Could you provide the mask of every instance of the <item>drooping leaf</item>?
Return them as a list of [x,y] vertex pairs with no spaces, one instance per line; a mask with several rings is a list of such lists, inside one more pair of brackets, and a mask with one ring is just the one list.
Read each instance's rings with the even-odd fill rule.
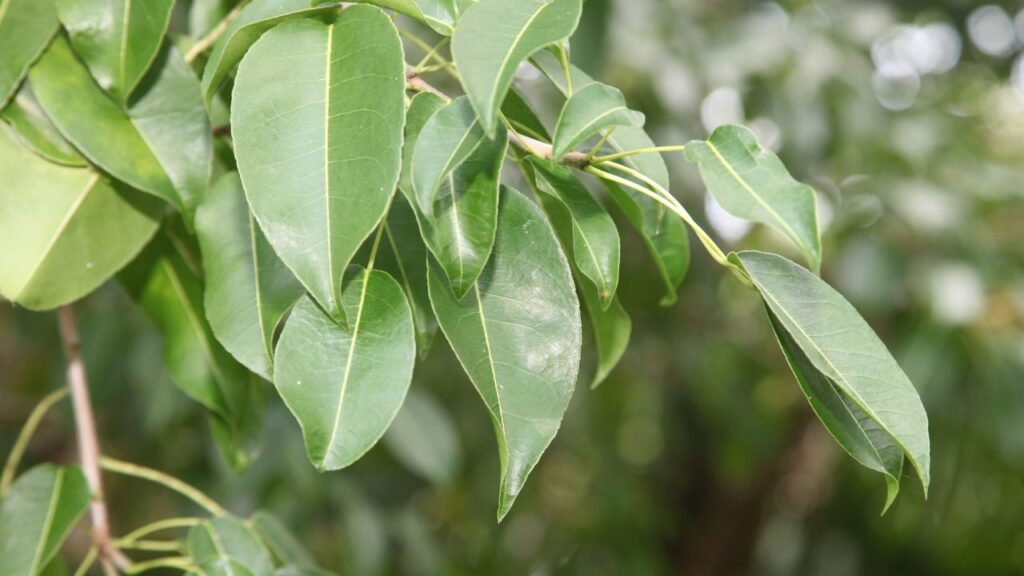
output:
[[[688,233],[684,224],[660,204],[642,194],[606,181],[602,181],[631,223],[640,233],[665,285],[666,293],[661,303],[666,306],[673,304],[677,299],[677,291],[688,270],[690,261]],[[662,157],[656,154],[644,154],[623,158],[622,163],[643,174],[665,189],[670,190],[668,169]],[[653,142],[643,129],[630,126],[616,127],[606,143],[617,151],[635,150],[655,146]],[[564,94],[568,92],[558,59],[548,51],[537,53],[533,59],[539,70]],[[577,68],[570,66],[574,89],[580,91],[594,83],[593,79]]]
[[773,152],[760,146],[753,132],[742,126],[729,125],[717,128],[706,141],[694,141],[687,144],[684,154],[688,161],[698,164],[703,181],[714,198],[727,211],[737,217],[769,225],[784,234],[802,253],[813,271],[818,272],[821,262],[821,246],[816,213],[816,194],[812,188],[793,179],[781,161]]
[[426,393],[412,388],[401,410],[384,438],[385,443],[395,458],[411,471],[436,485],[443,486],[449,484],[456,474],[460,458],[458,436],[450,416],[436,399]]
[[52,309],[71,302],[89,293],[113,275],[139,252],[156,231],[160,216],[159,201],[110,180],[91,169],[60,166],[37,156],[17,143],[6,126],[0,125],[0,171],[3,181],[0,192],[0,244],[7,248],[0,250],[0,295],[32,310]]
[[601,307],[606,308],[611,305],[618,286],[620,257],[620,242],[618,232],[614,222],[604,209],[577,179],[570,169],[553,162],[530,158],[526,163],[532,171],[532,178],[538,191],[549,196],[562,204],[571,218],[572,238],[571,244],[575,263],[582,274],[591,281],[597,289]]
[[422,239],[415,214],[403,195],[397,195],[394,200],[385,227],[385,237],[378,256],[381,269],[389,272],[402,286],[412,309],[416,331],[417,349],[420,357],[425,358],[430,349],[438,329],[437,322],[432,312],[427,289],[427,249]]
[[234,573],[233,567],[239,566],[253,576],[274,576],[273,564],[270,555],[255,532],[242,522],[231,517],[217,517],[203,522],[190,530],[188,540],[188,548],[194,563],[208,574],[223,574],[227,576]]
[[623,126],[642,128],[645,120],[644,114],[629,109],[626,104],[624,95],[618,89],[595,81],[573,93],[562,108],[556,127],[553,144],[553,157],[559,159],[586,140],[606,130]]
[[246,52],[266,31],[287,20],[324,12],[328,10],[336,10],[336,6],[330,7],[311,7],[311,0],[253,0],[227,28],[211,50],[202,75],[202,91],[204,100],[209,107],[218,90],[222,87],[232,70],[239,64]]
[[[407,137],[416,142],[413,157],[412,180],[418,202],[427,202],[428,209],[418,210],[421,232],[428,248],[440,264],[457,296],[462,298],[477,280],[491,254],[497,226],[498,196],[502,168],[509,143],[503,126],[494,140],[487,139],[480,130],[467,101],[460,99],[434,114],[418,135],[407,133]],[[475,140],[476,144],[468,151],[462,142]],[[424,188],[436,184],[437,188],[425,193]],[[437,172],[438,166],[444,166],[444,172]]]
[[528,476],[556,434],[575,385],[579,366],[581,342],[581,323],[578,303],[569,267],[552,230],[539,209],[516,190],[505,188],[502,193],[497,239],[494,252],[483,274],[465,299],[458,300],[435,265],[430,269],[430,293],[436,316],[448,340],[486,405],[496,429],[501,465],[498,518],[506,516]]
[[[843,297],[826,283],[804,268],[780,256],[759,252],[746,251],[729,257],[747,272],[781,327],[807,359],[797,361],[800,366],[812,365],[836,389],[845,403],[859,411],[851,411],[851,415],[870,438],[872,444],[885,451],[884,444],[877,440],[878,432],[888,435],[909,458],[919,477],[926,493],[929,485],[930,451],[927,416],[917,393],[910,381],[872,329]],[[867,426],[861,412],[881,429],[876,432]],[[888,471],[893,458],[886,453],[880,456]],[[890,483],[890,498],[894,495]],[[808,386],[818,384],[809,380]]]
[[452,55],[460,74],[463,87],[487,134],[494,137],[499,123],[498,113],[519,64],[533,54],[545,47],[565,40],[576,30],[582,11],[582,0],[482,0],[465,11],[459,21],[452,39]]
[[237,173],[231,172],[221,178],[204,199],[196,214],[196,231],[202,251],[206,279],[204,305],[211,328],[224,348],[246,367],[268,380],[272,380],[273,352],[273,339],[279,324],[289,309],[305,292],[273,251],[251,214]]
[[375,6],[354,6],[324,21],[311,19],[291,20],[264,34],[243,58],[235,83],[232,117],[232,127],[239,170],[253,213],[277,253],[325,310],[337,319],[344,319],[339,300],[341,278],[355,253],[384,217],[399,178],[405,106],[404,56],[397,32],[391,20]]
[[22,475],[11,487],[0,503],[0,574],[7,576],[34,576],[40,573],[57,553],[71,530],[88,507],[92,498],[85,477],[77,467],[58,467],[47,463],[31,469]]
[[318,569],[317,564],[312,555],[278,518],[268,511],[260,510],[253,515],[250,520],[253,529],[270,552],[283,564],[305,569]]
[[198,93],[198,83],[180,54],[168,44],[125,111],[98,88],[62,37],[58,36],[30,72],[32,86],[43,109],[64,136],[90,161],[115,177],[140,190],[154,194],[170,202],[182,212],[189,223],[196,204],[206,189],[211,168],[212,154],[210,127]]
[[832,436],[851,456],[863,465],[886,476],[887,496],[883,511],[893,503],[899,491],[899,482],[904,460],[902,448],[883,429],[837,389],[835,385],[814,366],[779,321],[769,307],[768,313],[774,333],[801,388],[815,413]]
[[174,383],[185,393],[210,411],[210,420],[214,437],[229,464],[238,471],[248,466],[251,445],[262,416],[262,385],[218,343],[206,319],[201,279],[167,234],[159,234],[133,263],[120,274],[119,279],[126,290],[155,324],[163,339],[164,361]]
[[52,0],[6,0],[0,8],[0,109],[4,108],[17,89],[30,66],[44,50],[60,26]]
[[67,32],[76,54],[84,61],[96,82],[118,102],[125,103],[144,76],[160,50],[175,0],[54,0],[59,18]]
[[41,109],[30,87],[30,83],[26,80],[22,83],[13,100],[0,113],[0,117],[9,124],[22,144],[49,161],[64,165],[81,167],[86,165],[85,161],[60,133]]
[[353,267],[342,292],[342,302],[351,325],[347,328],[340,327],[308,298],[302,299],[292,311],[278,343],[274,379],[278,391],[302,428],[308,455],[319,471],[336,470],[350,465],[374,446],[390,425],[402,404],[410,384],[416,354],[412,314],[400,285],[385,272]]
[[[451,35],[458,14],[452,0],[357,0],[357,3],[367,3],[400,13],[425,23],[438,33],[444,35]],[[316,3],[324,3],[330,0],[316,0]]]

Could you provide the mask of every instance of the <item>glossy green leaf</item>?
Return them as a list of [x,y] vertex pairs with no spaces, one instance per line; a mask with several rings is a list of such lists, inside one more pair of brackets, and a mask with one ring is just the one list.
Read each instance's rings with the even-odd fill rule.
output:
[[706,141],[696,141],[687,143],[684,154],[688,161],[699,165],[701,176],[710,193],[726,211],[737,217],[769,225],[784,234],[803,254],[811,268],[817,273],[821,263],[821,246],[816,213],[816,194],[812,188],[793,179],[781,161],[773,152],[760,146],[753,132],[744,127],[731,125],[717,128]]
[[533,172],[532,178],[538,191],[555,199],[565,207],[571,219],[574,261],[581,273],[592,282],[597,289],[601,307],[606,308],[611,305],[618,286],[620,257],[620,240],[614,221],[577,178],[570,169],[553,162],[531,158],[526,161]]
[[812,409],[835,440],[855,459],[863,465],[886,476],[887,496],[883,512],[894,502],[899,490],[899,482],[904,460],[902,448],[874,421],[850,399],[842,394],[831,381],[814,366],[769,307],[768,314],[775,334],[793,372]]
[[0,113],[0,117],[11,126],[16,136],[21,143],[45,159],[58,164],[81,167],[86,165],[85,161],[60,133],[41,109],[27,80],[22,83],[13,100]]
[[254,215],[277,253],[325,310],[337,319],[344,319],[339,300],[341,278],[353,256],[385,215],[399,178],[405,107],[404,57],[397,32],[391,20],[375,6],[354,6],[327,20],[303,19],[286,22],[263,35],[242,60],[235,84],[232,114],[232,127],[239,170]]
[[[484,268],[493,248],[497,224],[499,186],[508,140],[503,126],[499,128],[497,139],[488,140],[479,129],[472,111],[465,99],[459,99],[433,115],[418,135],[406,133],[411,142],[415,139],[413,159],[412,180],[418,202],[428,202],[429,208],[418,212],[422,234],[428,248],[438,261],[456,294],[460,299],[470,290]],[[463,145],[468,139],[477,141],[470,149]],[[425,193],[424,188],[435,186],[435,177],[437,188]],[[436,170],[443,165],[444,172]]]
[[179,388],[210,411],[213,434],[226,458],[233,468],[240,471],[248,465],[250,444],[262,416],[262,385],[218,343],[207,321],[203,303],[203,287],[197,272],[165,233],[158,236],[135,262],[121,273],[119,279],[127,291],[155,324],[163,339],[164,361],[172,379]]
[[84,61],[96,82],[116,100],[124,104],[142,79],[158,54],[170,21],[174,0],[54,0],[61,23],[67,31],[76,54]]
[[290,315],[278,344],[274,380],[279,393],[300,424],[310,458],[319,470],[337,470],[352,464],[377,443],[399,411],[410,384],[416,354],[412,314],[400,285],[386,273],[353,267],[342,293],[342,302],[350,322],[350,328],[340,327],[308,298],[302,299]]
[[88,507],[92,498],[86,480],[81,471],[75,467],[61,468],[47,463],[31,469],[18,478],[0,503],[0,576],[36,576],[57,553],[71,530]]
[[250,519],[252,528],[269,551],[283,564],[305,569],[317,569],[317,564],[312,555],[278,518],[270,512],[262,510],[256,512]]
[[519,192],[505,188],[502,193],[497,239],[494,252],[481,278],[466,297],[459,301],[435,266],[430,269],[430,293],[436,316],[448,340],[485,403],[496,429],[501,465],[498,518],[505,517],[529,475],[556,434],[573,391],[579,369],[581,334],[579,305],[568,263],[549,224],[540,210]]
[[[926,493],[929,485],[930,451],[927,416],[916,390],[879,338],[851,305],[834,289],[803,267],[774,254],[747,251],[731,255],[730,259],[745,270],[763,297],[769,309],[806,359],[798,363],[811,365],[832,384],[845,403],[856,408],[851,414],[876,446],[884,446],[874,438],[883,432],[903,450],[916,470]],[[869,428],[860,413],[878,425],[878,431]],[[890,472],[891,456],[884,454],[881,458]],[[890,482],[890,499],[895,495]]]
[[387,271],[400,282],[412,308],[416,333],[417,349],[420,357],[424,359],[430,349],[438,329],[437,322],[432,312],[427,289],[427,249],[422,239],[415,214],[403,195],[395,196],[386,224],[385,237],[378,256],[380,268]]
[[125,111],[98,88],[62,37],[57,37],[29,74],[33,88],[44,111],[66,138],[93,163],[115,177],[138,189],[162,197],[184,213],[189,223],[196,205],[207,187],[212,161],[210,126],[198,94],[198,82],[180,54],[171,46],[166,47]]
[[498,113],[520,63],[546,46],[560,42],[570,37],[577,27],[582,11],[582,0],[481,0],[465,12],[459,21],[452,39],[452,55],[460,74],[463,87],[487,134],[494,137],[499,121]]
[[158,201],[110,180],[90,169],[65,167],[44,160],[17,143],[6,126],[0,125],[0,170],[3,180],[0,193],[0,242],[6,249],[0,250],[0,295],[27,308],[36,309],[51,309],[76,300],[92,291],[123,267],[142,249],[158,228],[160,209]]
[[[688,270],[690,261],[688,233],[684,224],[660,204],[642,194],[605,181],[601,181],[632,224],[641,234],[665,286],[665,295],[661,302],[665,307],[677,301],[677,291]],[[670,186],[668,169],[662,157],[657,154],[642,154],[622,159],[622,163],[643,174],[669,191]],[[616,127],[606,143],[615,151],[637,150],[654,146],[653,142],[643,129],[630,126]],[[540,52],[532,59],[539,69],[564,95],[568,92],[558,58],[549,52]],[[596,81],[577,68],[570,66],[574,89],[581,91]]]
[[274,576],[273,564],[270,555],[255,532],[241,521],[228,517],[217,517],[203,522],[190,530],[188,540],[188,549],[195,564],[208,574],[219,574],[240,576],[233,569],[240,566],[244,571],[253,576]]
[[273,352],[273,339],[279,324],[289,309],[304,293],[301,286],[272,250],[251,214],[237,173],[231,172],[223,177],[210,191],[197,211],[195,226],[202,253],[206,280],[204,304],[210,326],[224,348],[246,367],[268,380],[272,380]]
[[559,159],[588,139],[608,129],[624,126],[642,128],[645,120],[644,114],[629,109],[626,104],[624,95],[618,89],[598,82],[594,82],[574,92],[564,105],[557,123],[553,143],[553,157]]
[[[363,3],[375,5],[388,10],[392,10],[418,20],[425,23],[438,33],[444,35],[450,35],[454,29],[454,25],[458,15],[452,0],[357,0],[357,3]],[[329,0],[317,0],[317,3],[324,3]]]
[[204,101],[209,105],[232,71],[239,63],[249,48],[266,32],[284,21],[336,9],[336,7],[311,7],[311,0],[252,0],[227,28],[211,50],[202,75],[202,89]]
[[438,486],[449,485],[454,478],[460,462],[460,449],[457,432],[450,416],[434,396],[412,388],[401,410],[384,437],[385,444],[398,461],[411,471]]
[[0,4],[0,109],[4,108],[17,89],[32,63],[38,58],[59,28],[59,24],[52,0],[6,0]]

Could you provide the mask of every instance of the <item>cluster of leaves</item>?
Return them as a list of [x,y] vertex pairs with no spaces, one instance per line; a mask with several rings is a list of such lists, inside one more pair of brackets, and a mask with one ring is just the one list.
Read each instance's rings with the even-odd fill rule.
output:
[[[354,3],[260,0],[239,4],[205,41],[167,35],[174,0],[8,0],[0,14],[0,169],[5,181],[0,241],[18,248],[0,253],[0,295],[27,308],[47,310],[78,300],[114,275],[157,325],[164,338],[166,363],[178,387],[208,409],[215,441],[235,469],[246,467],[260,419],[262,380],[270,380],[301,426],[310,460],[321,471],[344,469],[368,451],[384,435],[406,398],[415,365],[441,330],[494,419],[501,464],[498,516],[503,518],[556,433],[579,376],[584,308],[597,346],[596,386],[615,366],[629,341],[630,319],[616,298],[620,255],[618,228],[605,206],[615,204],[643,238],[666,289],[663,304],[672,304],[689,265],[688,225],[716,262],[760,294],[780,344],[815,412],[844,449],[888,480],[887,506],[895,498],[906,457],[927,489],[929,474],[928,420],[912,385],[872,330],[842,296],[817,277],[822,255],[814,190],[794,180],[777,157],[742,126],[720,127],[705,141],[658,149],[643,130],[644,116],[628,108],[620,91],[591,79],[569,63],[567,44],[581,17],[583,0],[378,0]],[[662,152],[681,152],[698,167],[708,190],[727,211],[778,230],[803,255],[809,270],[778,255],[749,251],[726,255],[672,195]],[[523,65],[537,69],[566,99],[551,130],[512,84]],[[387,9],[422,22],[440,37],[435,46],[398,27]],[[431,72],[456,78],[465,95],[450,99],[422,79]],[[427,53],[419,64],[407,64],[403,37]],[[510,165],[517,166],[534,199],[511,186]],[[608,196],[592,194],[589,177],[601,182]]]

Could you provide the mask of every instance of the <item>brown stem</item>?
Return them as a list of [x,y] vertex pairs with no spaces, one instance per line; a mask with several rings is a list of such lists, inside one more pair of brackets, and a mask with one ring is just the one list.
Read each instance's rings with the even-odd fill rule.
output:
[[90,509],[94,543],[100,553],[100,562],[106,576],[116,576],[118,572],[117,565],[124,566],[131,565],[129,561],[113,547],[110,537],[109,519],[102,486],[102,481],[99,464],[100,454],[94,416],[89,397],[87,378],[81,355],[81,345],[72,307],[68,305],[60,308],[58,312],[59,327],[68,367],[67,372],[68,383],[71,393],[81,466],[93,496]]

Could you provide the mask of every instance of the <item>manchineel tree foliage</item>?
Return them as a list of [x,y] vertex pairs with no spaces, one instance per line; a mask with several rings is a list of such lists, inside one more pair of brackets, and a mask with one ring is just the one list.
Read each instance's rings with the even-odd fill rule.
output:
[[[743,126],[721,126],[706,140],[659,148],[644,132],[644,115],[630,109],[620,90],[591,79],[569,63],[568,44],[583,12],[582,0],[382,0],[348,3],[272,0],[243,1],[199,41],[167,35],[174,0],[6,0],[0,7],[0,182],[0,294],[14,304],[42,312],[66,307],[115,277],[164,335],[165,361],[176,386],[208,410],[213,438],[229,465],[241,472],[249,462],[269,380],[302,430],[310,462],[321,472],[343,469],[357,461],[382,438],[405,401],[417,361],[441,333],[465,369],[493,422],[499,455],[497,519],[505,517],[556,433],[579,379],[584,324],[593,332],[598,355],[594,387],[613,369],[629,341],[630,319],[617,299],[621,238],[609,210],[619,210],[642,236],[672,305],[689,266],[689,232],[723,270],[757,294],[802,391],[824,426],[853,459],[885,476],[888,507],[896,496],[906,460],[928,492],[930,452],[927,417],[913,385],[872,330],[845,299],[818,277],[822,256],[814,189],[793,179],[781,162]],[[265,513],[239,520],[199,492],[157,471],[83,454],[82,467],[42,465],[16,477],[19,457],[45,409],[68,395],[60,389],[34,412],[8,461],[0,487],[0,575],[42,574],[77,520],[101,499],[93,467],[153,480],[186,494],[211,513],[208,520],[162,520],[120,538],[98,533],[79,574],[97,561],[116,572],[163,566],[204,574],[321,574],[314,560],[277,520]],[[710,194],[732,215],[770,226],[788,240],[804,265],[760,250],[725,254],[672,194],[662,154],[683,154],[698,170]],[[557,123],[545,126],[513,83],[521,67],[532,67],[565,97]],[[189,528],[190,533],[158,559],[135,563],[127,556],[157,530]],[[396,26],[395,12],[421,22],[437,36],[427,40]],[[461,85],[462,95],[443,93],[426,80],[435,74]],[[426,58],[410,62],[403,42],[426,48]],[[78,417],[84,400],[72,391]]]

